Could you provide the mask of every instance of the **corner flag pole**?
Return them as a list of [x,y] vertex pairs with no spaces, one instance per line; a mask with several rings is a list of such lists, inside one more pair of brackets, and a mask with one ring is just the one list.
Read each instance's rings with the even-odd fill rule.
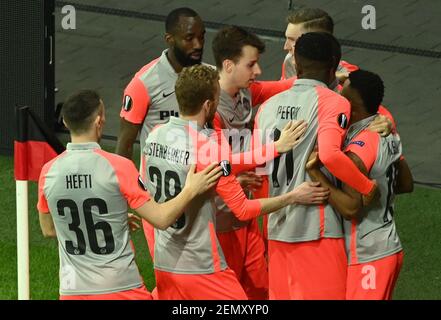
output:
[[17,219],[17,265],[18,287],[18,300],[29,300],[30,296],[29,283],[29,228],[28,205],[28,181],[16,180],[16,197]]
[[28,159],[29,154],[27,148],[19,148],[19,141],[28,141],[28,118],[27,107],[18,107],[16,110],[16,126],[17,124],[16,140],[14,143],[14,174],[16,182],[16,214],[17,236],[17,267],[18,297],[19,300],[30,300],[29,279],[29,227],[28,204],[28,182],[29,178],[27,164],[33,159]]
[[54,134],[32,109],[27,106],[17,106],[16,111],[17,130],[14,145],[14,174],[16,182],[17,233],[17,266],[18,288],[18,300],[30,300],[29,279],[29,227],[28,204],[28,181],[38,181],[43,166],[47,162],[54,158],[65,150],[63,144],[58,140]]

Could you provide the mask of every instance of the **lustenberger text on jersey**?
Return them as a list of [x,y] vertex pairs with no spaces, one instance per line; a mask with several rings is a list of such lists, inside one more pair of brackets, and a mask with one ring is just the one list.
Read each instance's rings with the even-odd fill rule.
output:
[[286,106],[279,106],[277,112],[278,117],[283,120],[295,120],[297,119],[297,115],[300,109],[300,107]]
[[65,175],[66,181],[66,189],[73,189],[88,188],[92,188],[92,181],[91,174],[74,174],[70,175]]
[[148,148],[147,155],[167,160],[167,161],[174,162],[179,164],[188,165],[189,163],[190,151],[178,149],[157,143],[149,143]]

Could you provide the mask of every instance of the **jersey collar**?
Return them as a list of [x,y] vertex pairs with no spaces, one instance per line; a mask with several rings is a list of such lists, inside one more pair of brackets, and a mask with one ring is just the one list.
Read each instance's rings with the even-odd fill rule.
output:
[[172,125],[179,126],[191,126],[192,128],[196,128],[197,131],[200,131],[204,129],[198,125],[196,121],[191,121],[176,117],[172,116],[171,116],[169,121]]
[[352,124],[348,129],[346,137],[346,143],[350,141],[357,135],[362,131],[367,128],[377,115],[376,114],[371,116],[370,116],[357,122]]
[[324,83],[320,81],[312,79],[296,79],[295,84],[294,82],[294,87],[299,86],[311,86],[316,87],[314,86],[319,86],[327,88],[329,87]]
[[167,53],[169,49],[165,49],[162,53],[160,59],[160,63],[163,68],[169,73],[172,74],[177,77],[178,75],[170,63],[167,57]]
[[101,149],[100,145],[98,143],[94,142],[88,142],[86,143],[68,143],[66,148],[68,151],[85,150]]

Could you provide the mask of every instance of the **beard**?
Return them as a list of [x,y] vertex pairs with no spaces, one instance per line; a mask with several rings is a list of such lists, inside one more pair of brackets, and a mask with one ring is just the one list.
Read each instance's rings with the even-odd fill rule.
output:
[[[203,51],[201,50],[196,50],[192,52],[189,54],[187,54],[179,48],[175,46],[173,50],[174,55],[180,64],[185,67],[194,65],[201,64]],[[196,52],[199,53],[200,51],[201,55],[202,56],[198,59],[193,59],[190,55]]]

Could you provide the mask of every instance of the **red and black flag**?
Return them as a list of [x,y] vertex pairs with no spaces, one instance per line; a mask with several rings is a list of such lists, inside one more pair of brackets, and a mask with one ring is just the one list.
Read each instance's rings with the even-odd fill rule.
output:
[[38,181],[41,170],[44,164],[63,152],[65,148],[55,135],[30,107],[25,106],[16,108],[16,115],[17,127],[16,138],[14,144],[14,174],[16,180],[25,180]]

